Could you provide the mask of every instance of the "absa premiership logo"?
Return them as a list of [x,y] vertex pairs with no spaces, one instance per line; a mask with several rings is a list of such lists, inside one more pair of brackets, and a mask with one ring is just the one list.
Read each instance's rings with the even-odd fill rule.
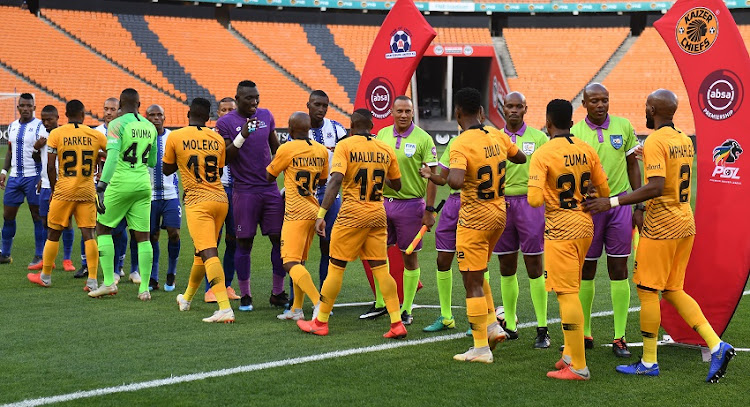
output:
[[743,85],[738,75],[731,71],[723,69],[712,72],[706,77],[699,88],[698,103],[701,110],[707,118],[718,121],[727,119],[733,116],[740,107],[744,97],[744,90]]
[[743,151],[739,143],[734,139],[728,139],[723,143],[713,149],[713,159],[715,164],[715,168],[709,181],[732,184],[741,185],[739,173],[740,168],[735,165]]
[[390,52],[385,55],[386,59],[390,59],[411,58],[416,56],[416,52],[411,50],[412,42],[410,32],[406,29],[400,27],[391,34],[390,43]]
[[366,102],[367,109],[371,111],[374,117],[378,119],[383,119],[388,117],[391,113],[391,107],[393,95],[394,94],[393,87],[389,80],[383,77],[377,77],[371,81],[367,88],[366,93],[367,97]]
[[681,49],[687,53],[693,55],[701,54],[707,51],[715,42],[718,35],[718,20],[715,14],[707,8],[703,7],[697,7],[687,11],[678,21],[676,28],[676,40]]

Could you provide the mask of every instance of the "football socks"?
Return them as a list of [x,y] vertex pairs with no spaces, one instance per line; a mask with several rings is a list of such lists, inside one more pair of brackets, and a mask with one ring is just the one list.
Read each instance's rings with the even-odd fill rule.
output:
[[474,348],[488,347],[487,324],[487,307],[486,298],[481,297],[466,298],[468,320],[469,320],[474,341]]
[[548,294],[546,290],[544,276],[533,279],[529,279],[530,292],[539,328],[540,327],[547,327],[547,310]]
[[43,262],[42,275],[50,276],[54,265],[55,259],[58,253],[59,247],[59,241],[55,241],[47,240],[44,246],[43,255]]
[[452,269],[445,271],[437,270],[437,285],[441,312],[441,316],[446,319],[452,319],[452,311],[451,307],[452,301],[452,294],[453,274]]
[[[139,270],[142,270],[144,273],[152,267],[153,263],[153,250],[150,240],[145,241],[137,243],[138,260]],[[141,280],[139,289],[139,293],[141,293],[149,291],[149,285],[148,287],[149,279],[144,275]]]
[[584,336],[591,337],[591,313],[595,292],[595,286],[593,278],[592,280],[581,280],[580,284],[579,297],[583,312],[584,319],[583,326],[583,332]]
[[208,258],[204,263],[205,271],[211,287],[211,290],[215,296],[220,310],[228,309],[230,306],[224,282],[224,274],[221,262],[219,260],[217,256]]
[[558,299],[560,310],[561,322],[564,336],[565,354],[571,356],[571,368],[579,370],[586,368],[586,364],[583,333],[582,327],[584,318],[581,303],[579,297],[574,293],[558,294]]
[[[97,236],[97,240],[100,257],[100,263],[103,273],[103,285],[110,286],[114,283],[114,245],[112,235],[105,234]],[[89,259],[90,255],[87,251],[87,262]],[[89,270],[93,269],[89,266]]]
[[385,306],[389,314],[391,324],[401,321],[401,314],[399,306],[399,301],[396,282],[389,272],[389,268],[388,263],[372,268],[372,274],[380,288],[385,304]]
[[644,363],[657,363],[657,341],[660,324],[660,304],[658,292],[638,288],[637,293],[641,305],[640,318],[640,327],[644,342],[642,359]]
[[412,270],[405,269],[403,277],[403,286],[404,296],[403,305],[401,311],[405,311],[409,314],[413,313],[412,312],[412,308],[418,285],[420,277],[421,269],[417,268],[418,269]]
[[519,293],[519,288],[516,274],[509,276],[501,276],[501,292],[502,300],[506,316],[506,328],[511,331],[517,331],[515,319],[516,310]]
[[628,279],[622,280],[614,280],[610,281],[611,293],[611,298],[614,322],[614,337],[615,339],[624,337],[627,323],[628,310],[630,303],[630,285]]
[[289,274],[296,288],[298,286],[301,292],[299,293],[295,291],[294,305],[293,305],[292,309],[301,309],[304,302],[304,295],[300,295],[303,293],[308,296],[315,306],[320,300],[320,294],[315,286],[315,285],[308,270],[302,264],[297,264],[291,268]]
[[343,280],[344,268],[331,263],[330,263],[327,277],[321,289],[320,296],[321,303],[317,319],[320,322],[327,323],[334,303],[340,291]]
[[667,291],[663,292],[663,298],[673,305],[685,322],[697,332],[705,341],[709,349],[716,349],[721,341],[705,317],[700,307],[695,300],[684,291],[680,290],[678,291]]

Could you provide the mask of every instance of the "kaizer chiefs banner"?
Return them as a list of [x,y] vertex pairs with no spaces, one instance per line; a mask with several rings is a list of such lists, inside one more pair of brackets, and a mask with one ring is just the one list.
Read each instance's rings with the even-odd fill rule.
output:
[[404,94],[417,67],[424,53],[437,34],[425,19],[415,5],[412,0],[398,0],[386,17],[372,46],[362,73],[354,105],[355,109],[365,108],[373,112],[374,132],[393,123],[391,108],[394,98]]
[[[678,0],[666,15],[654,24],[675,58],[687,91],[695,122],[697,146],[697,171],[687,177],[697,177],[696,227],[697,233],[685,280],[685,290],[696,299],[714,329],[720,334],[724,332],[742,296],[750,268],[750,217],[746,206],[750,198],[750,156],[743,157],[743,146],[750,146],[750,104],[744,100],[744,86],[750,83],[750,58],[734,20],[722,0]],[[662,325],[675,341],[694,344],[704,344],[698,334],[685,324],[671,305],[662,300]],[[688,108],[687,101],[680,101],[680,109]]]

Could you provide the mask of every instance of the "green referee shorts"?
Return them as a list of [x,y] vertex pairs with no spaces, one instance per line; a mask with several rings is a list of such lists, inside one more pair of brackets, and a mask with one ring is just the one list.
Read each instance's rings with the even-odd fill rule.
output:
[[104,195],[105,214],[98,214],[97,221],[101,224],[110,228],[115,228],[124,217],[127,222],[129,229],[139,232],[150,232],[150,226],[151,196],[151,190],[145,190],[125,192],[107,189]]

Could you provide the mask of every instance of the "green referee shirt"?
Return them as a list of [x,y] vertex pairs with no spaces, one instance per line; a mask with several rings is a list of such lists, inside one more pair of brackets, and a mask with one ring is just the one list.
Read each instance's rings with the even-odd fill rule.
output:
[[627,119],[615,116],[608,115],[604,123],[600,126],[593,123],[587,117],[574,125],[571,129],[572,134],[592,146],[600,158],[604,170],[608,177],[608,181],[612,197],[630,189],[630,183],[628,178],[626,156],[639,144],[633,126]]
[[109,183],[108,189],[120,192],[128,192],[146,190],[151,190],[151,180],[148,168],[154,167],[158,153],[156,144],[157,140],[157,132],[153,124],[144,117],[136,113],[127,113],[111,121],[108,127],[107,137],[108,141],[107,148],[109,154],[114,149],[120,150],[114,173]]
[[504,133],[508,135],[513,143],[526,155],[527,159],[524,164],[515,164],[509,161],[507,163],[506,174],[505,196],[511,196],[526,195],[528,191],[528,186],[529,168],[531,161],[531,155],[542,145],[548,141],[546,134],[539,130],[529,127],[524,123],[517,132],[510,131],[507,126],[503,129]]
[[386,198],[403,199],[422,198],[426,195],[427,179],[421,177],[419,170],[424,162],[432,167],[437,165],[437,152],[432,137],[422,129],[412,124],[409,129],[402,134],[398,134],[394,126],[389,126],[380,130],[376,138],[382,141],[394,149],[401,174],[401,187],[400,191],[394,191],[386,185],[382,193]]
[[[450,140],[439,160],[438,164],[440,168],[450,169],[450,153],[452,144],[456,137],[450,138]],[[451,188],[450,190],[450,194],[460,193],[460,190],[455,190]]]

